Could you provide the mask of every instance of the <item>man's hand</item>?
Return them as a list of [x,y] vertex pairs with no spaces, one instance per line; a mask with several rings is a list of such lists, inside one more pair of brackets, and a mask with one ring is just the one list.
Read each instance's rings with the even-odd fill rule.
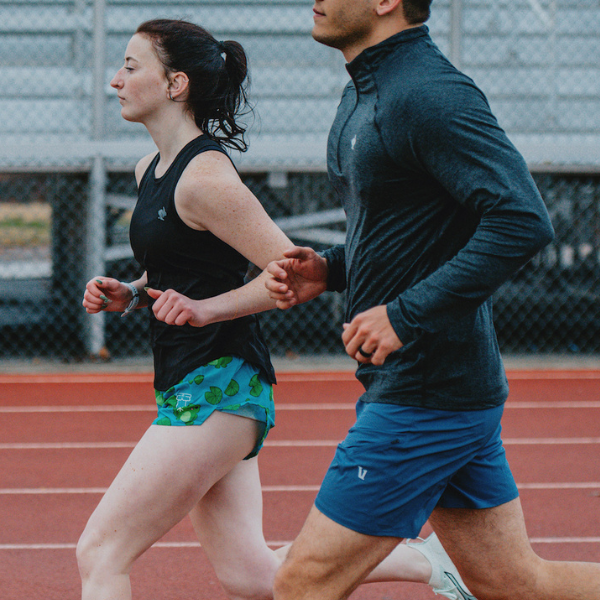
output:
[[327,261],[311,248],[305,247],[295,247],[284,252],[285,259],[271,262],[266,269],[270,276],[265,282],[270,298],[276,300],[276,306],[280,309],[286,309],[314,298],[326,291],[328,271]]
[[370,363],[376,365],[382,365],[389,354],[402,347],[402,343],[399,339],[388,318],[386,306],[382,305],[370,309],[355,316],[350,323],[345,323],[342,338],[348,355],[362,363]]

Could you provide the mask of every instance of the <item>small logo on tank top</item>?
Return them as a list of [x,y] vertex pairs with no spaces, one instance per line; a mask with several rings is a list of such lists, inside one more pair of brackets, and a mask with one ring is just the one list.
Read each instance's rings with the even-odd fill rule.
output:
[[163,206],[158,212],[158,219],[162,221],[164,221],[164,220],[167,215],[166,209]]
[[360,466],[358,466],[358,478],[364,481],[365,479],[366,474],[369,471]]
[[357,137],[356,135],[352,138],[351,143],[351,150],[354,150],[357,141]]

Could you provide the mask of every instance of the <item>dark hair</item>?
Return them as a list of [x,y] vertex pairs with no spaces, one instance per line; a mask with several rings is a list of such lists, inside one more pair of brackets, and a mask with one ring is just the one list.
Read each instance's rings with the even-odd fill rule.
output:
[[433,0],[403,0],[402,4],[405,18],[410,25],[421,23],[423,23],[429,19],[430,15],[430,7]]
[[241,45],[234,41],[219,42],[205,29],[195,24],[181,20],[157,19],[142,23],[135,33],[147,36],[150,40],[167,73],[184,72],[189,78],[189,91],[185,102],[197,125],[206,135],[228,147],[243,151],[247,150],[248,146],[244,137],[247,127],[237,123],[236,118],[251,111],[247,101],[247,87],[249,83],[246,54]]

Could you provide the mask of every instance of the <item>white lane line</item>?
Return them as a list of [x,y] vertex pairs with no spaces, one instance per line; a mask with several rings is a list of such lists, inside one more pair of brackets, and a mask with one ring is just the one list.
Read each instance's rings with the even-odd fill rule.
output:
[[516,409],[565,409],[588,408],[600,408],[600,401],[559,401],[555,402],[551,401],[529,402],[512,402],[508,401],[505,405],[505,410]]
[[[47,384],[91,384],[134,383],[146,383],[153,384],[153,372],[139,373],[129,373],[107,372],[105,373],[88,373],[74,374],[70,373],[44,374],[36,374],[32,373],[16,375],[10,374],[0,374],[0,384],[26,385]],[[314,372],[288,372],[282,371],[277,374],[278,382],[354,382],[358,384],[353,371]]]
[[[93,487],[85,488],[43,488],[0,488],[0,495],[51,495],[104,494],[108,488]],[[560,490],[583,489],[600,489],[600,482],[561,482],[551,483],[517,483],[518,489],[531,490]],[[261,487],[263,493],[317,492],[321,486],[317,485],[266,485]]]
[[[44,488],[0,488],[0,495],[57,495],[62,494],[66,495],[75,494],[104,494],[108,488],[93,487],[85,488]],[[320,485],[278,485],[268,486],[262,486],[262,491],[266,493],[273,492],[315,492],[319,490]]]
[[[75,413],[98,412],[156,412],[156,405],[98,405],[82,406],[0,406],[0,413]],[[289,410],[293,411],[334,410],[355,410],[355,403],[316,403],[314,404],[277,404],[277,410],[282,411]],[[600,408],[600,401],[598,404]]]
[[[55,384],[120,383],[153,383],[153,373],[149,371],[134,373],[118,372],[37,374],[33,373],[15,374],[0,374],[0,384],[20,384],[29,386],[35,384]],[[568,381],[577,380],[600,380],[600,369],[523,369],[507,369],[507,376],[509,380],[564,380]],[[320,382],[329,381],[340,382],[357,381],[353,370],[342,371],[280,371],[277,375],[280,382]]]
[[600,543],[600,537],[533,537],[529,539],[531,543],[546,544],[553,544],[576,543]]
[[137,442],[59,442],[55,443],[49,442],[47,443],[0,443],[0,450],[29,450],[70,449],[104,449],[127,448],[133,448]]
[[16,384],[29,386],[40,384],[83,384],[94,383],[101,384],[124,383],[153,383],[153,375],[150,373],[141,373],[137,374],[133,373],[92,373],[88,374],[47,374],[39,375],[35,374],[13,375],[0,375],[0,384]]
[[584,482],[562,483],[556,482],[558,483],[517,483],[517,488],[525,490],[558,490],[581,489],[600,489],[600,482]]
[[567,370],[525,370],[521,371],[517,370],[507,370],[507,376],[508,380],[577,380],[595,380],[600,379],[600,370],[596,369],[588,370],[575,370],[571,371]]
[[67,495],[76,494],[104,494],[108,488],[95,488],[89,487],[91,488],[6,488],[4,489],[0,488],[0,495],[54,495],[63,494]]
[[[21,550],[76,550],[76,543],[39,543],[37,544],[0,544],[0,551]],[[151,548],[200,548],[201,544],[196,541],[185,541],[183,542],[156,542]],[[267,541],[267,545],[273,547],[279,547],[291,544],[293,540],[287,541]]]
[[600,444],[600,438],[594,437],[582,438],[511,438],[503,439],[503,445],[561,445],[594,444]]
[[[0,450],[29,450],[74,449],[110,449],[133,448],[137,442],[125,441],[121,442],[80,442],[8,443],[0,443]],[[580,438],[507,438],[503,440],[504,445],[593,445],[600,444],[600,437]],[[341,440],[266,440],[264,447],[336,447]]]
[[0,413],[76,413],[99,412],[156,412],[156,406],[148,405],[112,405],[84,406],[12,406],[0,407]]
[[[0,551],[27,550],[76,550],[76,543],[39,543],[37,544],[0,544]],[[536,544],[600,544],[600,537],[594,537],[534,537],[530,538],[530,542]],[[182,542],[157,542],[151,548],[163,549],[176,548],[201,548],[200,542],[194,541],[184,541]],[[267,545],[271,547],[279,547],[291,544],[293,540],[285,540],[283,541],[267,541]]]
[[[116,405],[64,406],[0,406],[0,413],[65,413],[110,412],[156,412],[156,405],[151,405]],[[600,408],[600,401],[568,401],[512,402],[508,401],[505,406],[505,410],[518,409],[577,409]],[[355,410],[355,403],[280,403],[276,405],[277,411],[307,411],[330,410]]]

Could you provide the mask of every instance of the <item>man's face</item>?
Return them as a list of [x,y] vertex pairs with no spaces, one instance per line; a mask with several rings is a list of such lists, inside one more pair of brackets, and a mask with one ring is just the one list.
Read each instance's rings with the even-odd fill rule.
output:
[[375,6],[377,0],[316,0],[313,8],[314,18],[314,26],[311,34],[315,40],[325,45],[344,51],[350,48],[363,45],[372,33],[376,18]]

